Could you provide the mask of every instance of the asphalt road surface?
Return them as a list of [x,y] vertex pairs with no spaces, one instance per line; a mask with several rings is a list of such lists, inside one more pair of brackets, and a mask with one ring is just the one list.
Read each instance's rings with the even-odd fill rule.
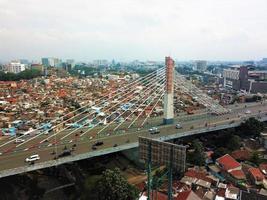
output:
[[[195,130],[206,127],[211,127],[239,122],[251,116],[255,116],[259,117],[267,115],[267,108],[266,104],[258,103],[253,103],[249,104],[239,104],[230,107],[232,111],[228,114],[217,116],[213,116],[209,115],[203,110],[195,115],[187,115],[183,114],[175,118],[175,123],[171,125],[162,125],[162,118],[151,118],[143,128],[139,128],[135,127],[128,130],[127,127],[127,123],[123,126],[121,130],[114,132],[113,129],[117,124],[111,126],[97,136],[97,132],[103,127],[96,128],[81,137],[81,133],[80,130],[62,139],[61,138],[68,134],[71,130],[64,131],[45,141],[44,140],[50,135],[41,135],[18,147],[19,144],[12,142],[4,146],[0,147],[0,171],[29,165],[24,159],[34,154],[39,154],[41,159],[35,162],[36,163],[52,160],[59,154],[63,152],[65,148],[70,149],[75,146],[72,154],[76,155],[88,152],[101,150],[112,147],[116,144],[118,146],[139,141],[137,136],[156,137],[165,136],[177,133],[181,133],[182,136],[185,131]],[[148,132],[148,128],[156,125],[161,130],[159,134],[152,135]],[[97,150],[93,150],[92,147],[96,141],[102,141],[104,145],[97,146]],[[11,138],[1,138],[0,146],[11,140]],[[178,123],[182,125],[182,129],[176,129],[174,125]],[[84,132],[89,128],[85,128],[81,130]],[[32,139],[29,136],[25,140]],[[248,110],[251,112],[246,114]]]

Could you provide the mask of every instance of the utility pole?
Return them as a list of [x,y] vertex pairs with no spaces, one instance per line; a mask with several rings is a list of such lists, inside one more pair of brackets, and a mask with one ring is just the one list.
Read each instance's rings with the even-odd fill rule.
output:
[[173,176],[172,178],[172,173],[173,169],[172,171],[173,165],[173,145],[172,148],[170,150],[169,157],[170,157],[168,169],[168,200],[172,200],[172,182]]
[[151,142],[149,142],[148,149],[148,155],[147,170],[147,186],[148,196],[147,200],[150,200],[151,184]]

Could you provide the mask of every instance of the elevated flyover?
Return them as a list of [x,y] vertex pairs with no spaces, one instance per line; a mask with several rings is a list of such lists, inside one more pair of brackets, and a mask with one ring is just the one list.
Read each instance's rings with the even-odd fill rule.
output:
[[[129,149],[134,148],[138,146],[138,136],[154,137],[163,140],[169,140],[220,130],[239,126],[241,122],[250,117],[254,117],[262,121],[267,121],[267,108],[265,104],[259,103],[246,106],[241,105],[231,108],[232,109],[231,113],[216,116],[212,116],[204,112],[196,115],[184,115],[174,118],[174,124],[164,125],[159,120],[155,119],[153,122],[152,118],[148,126],[141,129],[131,129],[121,133],[102,135],[94,139],[90,139],[91,135],[75,138],[74,136],[66,138],[56,145],[52,145],[48,143],[38,145],[31,148],[20,148],[4,153],[0,156],[0,177],[4,177],[35,170],[59,165],[62,164],[104,155]],[[76,147],[70,156],[54,159],[55,156],[52,154],[54,151],[61,152],[66,148],[70,149],[74,143]],[[41,159],[35,162],[32,166],[25,162],[25,158],[34,154],[40,154]],[[152,135],[148,131],[148,127],[157,125],[161,133]],[[98,146],[96,150],[92,150],[92,145],[97,141],[103,141],[103,145]],[[175,129],[175,123],[179,123],[184,127],[181,129]],[[247,114],[246,113],[249,108],[251,113]],[[91,133],[92,136],[95,133]]]

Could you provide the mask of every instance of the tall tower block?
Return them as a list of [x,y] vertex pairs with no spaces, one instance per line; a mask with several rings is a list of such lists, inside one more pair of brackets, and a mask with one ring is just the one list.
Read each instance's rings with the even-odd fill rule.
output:
[[174,86],[173,82],[174,76],[174,60],[170,57],[165,57],[166,75],[166,86],[164,98],[164,116],[163,123],[166,124],[172,124],[174,121],[174,117],[173,98],[173,94]]

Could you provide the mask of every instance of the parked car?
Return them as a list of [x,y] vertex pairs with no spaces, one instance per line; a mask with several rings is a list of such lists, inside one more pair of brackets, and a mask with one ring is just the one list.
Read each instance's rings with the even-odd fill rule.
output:
[[24,162],[32,162],[36,161],[40,159],[40,156],[37,154],[33,155],[32,155],[24,160],[26,161]]

